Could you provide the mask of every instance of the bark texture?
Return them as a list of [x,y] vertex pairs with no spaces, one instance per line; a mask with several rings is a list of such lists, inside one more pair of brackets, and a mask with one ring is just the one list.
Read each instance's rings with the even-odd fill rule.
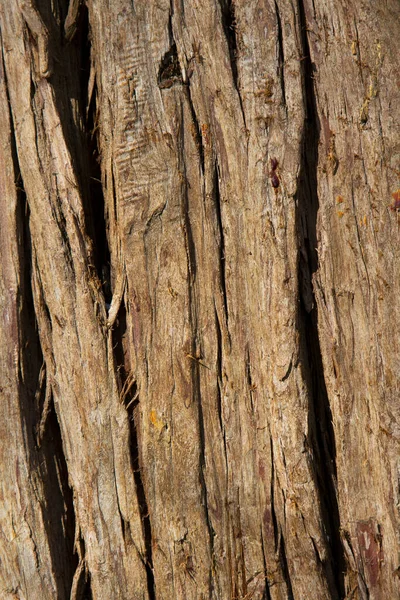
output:
[[3,413],[0,425],[0,597],[5,599],[282,600],[383,600],[400,597],[399,514],[400,497],[399,312],[400,147],[398,143],[400,10],[397,0],[374,2],[254,0],[69,0],[0,0],[0,201],[1,397]]

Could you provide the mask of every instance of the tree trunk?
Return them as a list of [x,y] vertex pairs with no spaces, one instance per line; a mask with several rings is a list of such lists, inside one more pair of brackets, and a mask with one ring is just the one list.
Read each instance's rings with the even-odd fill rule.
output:
[[399,146],[395,129],[399,116],[399,6],[397,0],[382,3],[266,0],[86,0],[0,0],[0,153],[1,265],[0,389],[3,413],[0,425],[0,598],[23,600],[144,599],[387,600],[399,597],[400,413],[398,398],[400,221]]

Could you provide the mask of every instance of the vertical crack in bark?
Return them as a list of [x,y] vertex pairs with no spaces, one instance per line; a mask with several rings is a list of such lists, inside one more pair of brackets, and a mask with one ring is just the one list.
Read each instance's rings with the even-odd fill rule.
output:
[[234,3],[232,0],[219,0],[221,8],[222,19],[222,23],[225,35],[228,45],[232,74],[236,89],[238,90],[238,79],[237,56],[236,21]]
[[64,32],[65,38],[67,42],[71,42],[74,38],[78,30],[82,20],[82,13],[83,0],[69,0],[68,11],[67,15],[64,22]]
[[[205,477],[205,470],[206,466],[205,455],[205,432],[203,410],[201,399],[200,378],[200,374],[199,372],[200,366],[197,361],[193,361],[191,366],[193,386],[194,400],[197,404],[198,408],[199,425],[200,445],[199,475],[203,498],[202,499],[209,538],[211,561],[213,564],[215,557],[214,542],[215,532],[212,526],[208,505],[208,494]],[[210,565],[209,580],[209,588],[210,598],[213,597],[213,580],[212,571]]]
[[311,62],[303,0],[299,0],[299,8],[303,50],[303,87],[305,96],[306,114],[302,144],[302,158],[298,184],[299,226],[300,244],[299,281],[303,294],[298,318],[303,341],[300,350],[304,355],[304,364],[308,364],[309,372],[307,377],[310,393],[308,438],[313,450],[312,454],[315,458],[313,465],[325,531],[325,541],[330,553],[329,559],[322,564],[330,589],[332,598],[344,597],[344,581],[345,563],[340,534],[340,520],[336,486],[336,448],[332,417],[324,376],[322,359],[318,331],[318,313],[312,287],[312,275],[318,270],[317,239],[317,216],[319,205],[317,186],[318,149],[320,130],[312,73],[314,68]]
[[[283,535],[277,519],[275,508],[275,465],[273,440],[271,431],[269,431],[271,451],[271,514],[274,532],[275,554],[278,556],[287,590],[287,594],[288,600],[294,600],[292,586],[289,572]],[[284,520],[286,520],[285,507],[285,499],[282,491],[283,500],[282,498],[284,509]]]
[[152,529],[150,517],[144,484],[141,472],[141,466],[140,462],[138,438],[135,420],[134,410],[136,405],[135,403],[137,399],[136,384],[132,391],[132,398],[129,406],[127,406],[127,411],[129,416],[130,432],[130,448],[132,467],[138,499],[139,509],[142,523],[145,548],[146,553],[145,560],[145,566],[147,581],[147,587],[149,600],[155,600],[156,598],[152,551],[153,542]]
[[[14,124],[7,84],[7,77],[2,54],[3,71],[8,102],[9,117],[11,130],[11,152],[14,168],[17,192],[16,229],[16,238],[18,242],[18,262],[20,273],[20,286],[17,292],[17,303],[19,311],[19,354],[18,358],[19,378],[19,401],[21,421],[23,429],[26,459],[29,463],[30,481],[31,488],[36,491],[46,532],[46,538],[52,563],[48,568],[52,570],[57,586],[57,596],[61,599],[68,599],[78,559],[74,556],[74,534],[76,523],[71,489],[68,484],[68,470],[63,450],[60,428],[55,412],[50,410],[51,391],[43,365],[44,355],[42,351],[34,302],[34,292],[32,287],[33,259],[31,234],[29,225],[30,215],[24,184],[19,166]],[[46,409],[47,435],[42,437],[40,448],[37,444],[37,433],[43,423],[43,413]],[[41,389],[46,384],[47,409],[45,399],[43,407],[40,402]],[[37,479],[41,481],[42,495],[37,492]],[[34,391],[38,392],[37,402],[32,403],[32,398],[37,396]],[[38,553],[38,564],[43,560]],[[38,509],[32,505],[33,511]]]
[[270,437],[271,459],[271,487],[270,491],[271,501],[271,516],[273,525],[274,535],[275,553],[278,552],[279,544],[279,532],[277,519],[275,509],[275,503],[274,499],[275,495],[275,463],[274,454],[273,439],[270,431],[269,433]]
[[215,311],[215,316],[217,339],[217,367],[218,389],[218,415],[221,432],[222,432],[225,439],[225,430],[223,422],[222,411],[222,333],[217,311],[216,307],[214,307]]
[[224,308],[225,312],[226,324],[228,327],[229,320],[228,305],[226,283],[225,253],[225,241],[222,220],[220,191],[219,184],[219,172],[218,163],[215,161],[214,174],[214,188],[216,216],[219,236],[219,262],[220,282],[223,299]]
[[[196,273],[197,269],[195,247],[189,213],[189,203],[186,172],[184,139],[182,130],[181,149],[181,160],[184,167],[185,178],[184,179],[182,199],[182,218],[185,241],[187,259],[188,275],[188,306],[190,329],[192,334],[191,339],[191,355],[196,357],[200,349],[199,344],[198,323],[195,292],[195,287]],[[190,363],[193,399],[198,411],[199,437],[200,446],[199,453],[199,478],[202,495],[202,502],[207,529],[208,533],[211,563],[213,563],[215,555],[214,544],[215,531],[212,526],[208,505],[208,494],[205,476],[206,461],[205,458],[206,450],[205,431],[203,409],[201,396],[200,367],[199,361],[193,359]],[[209,589],[210,599],[213,595],[213,585],[212,564],[210,564],[209,577]]]
[[79,528],[76,531],[75,550],[79,558],[79,562],[75,571],[71,589],[70,600],[92,600],[92,594],[90,577],[90,573],[87,568],[85,557],[85,544]]
[[[155,589],[155,582],[153,570],[153,558],[152,554],[153,540],[152,529],[148,505],[142,473],[142,467],[139,452],[139,445],[136,421],[137,415],[135,410],[139,402],[137,383],[129,369],[129,357],[125,357],[124,340],[127,328],[126,311],[126,304],[122,302],[118,313],[118,317],[112,331],[112,344],[114,355],[114,363],[117,367],[116,374],[120,390],[120,401],[124,405],[128,415],[130,437],[129,441],[130,447],[131,467],[135,484],[141,521],[145,551],[145,557],[141,557],[146,571],[148,596],[150,600],[155,600],[156,596]],[[124,539],[130,536],[130,527],[123,517],[120,510],[121,525]]]
[[228,454],[226,440],[226,431],[223,418],[222,407],[223,382],[222,365],[222,355],[223,351],[222,342],[222,332],[217,310],[214,304],[217,339],[217,401],[219,422],[223,440],[226,473],[227,475],[229,470],[228,461]]
[[284,52],[283,35],[281,18],[278,4],[275,0],[275,8],[277,24],[277,31],[278,53],[278,74],[281,86],[282,100],[285,109],[287,108],[286,99],[285,77],[284,68],[285,59]]
[[295,600],[294,598],[288,566],[285,545],[284,536],[280,532],[279,549],[279,558],[281,565],[282,571],[287,587],[287,596],[288,600]]
[[266,559],[266,554],[265,549],[263,532],[263,528],[261,526],[260,531],[260,535],[262,552],[263,562],[264,573],[265,583],[264,594],[263,592],[262,600],[272,600],[272,598],[270,592],[269,584],[268,579],[268,573]]
[[[93,243],[91,248],[93,253],[92,259],[99,282],[100,281],[105,301],[109,305],[112,300],[110,256],[110,251],[108,239],[108,225],[106,221],[105,201],[102,184],[100,151],[98,143],[97,125],[98,121],[97,106],[97,89],[96,82],[90,90],[91,57],[92,49],[90,39],[87,9],[85,6],[82,19],[81,62],[81,96],[80,101],[82,118],[85,122],[85,134],[83,142],[86,149],[85,170],[88,174],[87,180],[83,182],[83,200],[88,234]],[[115,190],[114,181],[110,181],[111,188]]]
[[205,169],[204,148],[203,141],[200,124],[199,124],[191,95],[190,86],[190,82],[188,79],[188,83],[184,87],[185,94],[187,99],[191,116],[193,128],[193,132],[197,149],[199,154],[201,171],[202,175],[204,176]]
[[253,394],[255,389],[252,377],[251,369],[251,365],[250,352],[248,342],[245,348],[245,369],[247,382],[249,393],[250,405],[251,409],[252,419],[254,419],[255,415],[254,405],[253,398]]
[[237,60],[238,56],[237,24],[236,21],[234,0],[219,0],[221,9],[222,23],[228,46],[231,69],[234,86],[237,92],[245,129],[247,129],[244,109],[240,89],[240,85]]
[[[188,103],[190,113],[192,122],[191,127],[192,134],[195,140],[196,147],[199,154],[201,171],[203,177],[205,170],[205,155],[202,132],[196,113],[191,93],[190,82],[190,78],[182,75],[182,69],[179,60],[176,43],[174,36],[172,21],[174,12],[173,0],[170,0],[170,9],[168,25],[168,29],[171,47],[169,51],[164,56],[160,66],[158,77],[158,84],[160,88],[171,87],[176,80],[183,85],[183,90]],[[182,136],[182,149],[184,142]]]

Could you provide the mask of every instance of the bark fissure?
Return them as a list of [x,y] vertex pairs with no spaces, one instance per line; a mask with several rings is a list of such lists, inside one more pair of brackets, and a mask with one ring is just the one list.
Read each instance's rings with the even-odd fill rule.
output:
[[69,600],[93,600],[90,578],[90,572],[88,571],[85,556],[85,543],[79,528],[77,528],[75,536],[75,551],[78,555],[79,561],[75,571],[72,584],[70,597]]
[[[182,83],[182,75],[178,57],[176,43],[173,42],[169,50],[166,52],[161,61],[158,76],[158,85],[160,89],[167,89],[176,83]],[[171,36],[172,34],[172,28],[170,28]]]
[[184,87],[185,95],[187,99],[191,116],[193,128],[194,128],[194,136],[197,149],[199,154],[201,171],[201,172],[204,177],[205,169],[205,156],[203,138],[202,136],[200,124],[197,117],[191,93],[190,84],[189,80]]
[[271,466],[271,476],[270,493],[271,513],[274,535],[274,545],[275,553],[277,553],[279,548],[279,534],[278,523],[276,515],[275,506],[275,475],[274,456],[274,452],[273,439],[270,431],[269,435],[270,437]]
[[82,9],[84,3],[83,0],[69,0],[68,8],[68,12],[64,22],[64,32],[65,38],[67,42],[72,42],[78,31],[81,23],[83,10]]
[[283,576],[286,584],[287,590],[287,594],[288,600],[295,600],[293,592],[292,584],[288,566],[288,563],[286,554],[285,541],[282,532],[279,532],[279,559],[281,566]]
[[239,103],[245,129],[247,129],[244,107],[240,89],[240,85],[238,67],[238,51],[237,24],[235,14],[235,6],[233,0],[220,0],[222,23],[228,47],[233,83],[238,95]]
[[[52,401],[52,391],[48,372],[44,358],[48,353],[43,351],[38,329],[38,324],[35,308],[33,282],[33,270],[38,268],[33,263],[32,239],[29,226],[30,212],[22,176],[19,165],[14,123],[7,83],[7,77],[2,52],[2,61],[11,130],[11,146],[10,150],[16,175],[18,204],[16,213],[18,217],[16,221],[20,272],[20,286],[18,290],[18,302],[20,314],[20,353],[18,357],[19,375],[19,410],[24,429],[25,452],[29,465],[29,483],[39,502],[48,545],[52,562],[51,568],[56,582],[59,597],[67,599],[71,588],[77,560],[74,556],[74,534],[76,523],[72,493],[68,480],[68,470],[64,453],[60,428],[55,411],[51,411]],[[37,533],[30,530],[39,566],[42,558],[33,537]],[[42,488],[42,498],[37,491],[37,477],[40,481]],[[46,305],[48,322],[52,325]],[[44,398],[42,403],[43,387],[45,388]]]
[[[200,366],[196,360],[196,363],[192,365],[192,372],[195,395],[194,401],[196,402],[198,407],[199,427],[200,442],[199,465],[199,476],[202,493],[202,501],[204,509],[206,523],[208,532],[211,561],[213,564],[215,557],[214,542],[215,532],[212,526],[211,517],[209,512],[208,499],[208,491],[205,477],[206,461],[206,443],[204,421],[203,411],[200,387],[200,374],[199,372]],[[212,570],[210,565],[209,578],[209,589],[210,597],[212,597],[214,588],[213,581]]]
[[224,429],[222,411],[222,347],[222,333],[217,311],[216,307],[214,306],[216,328],[217,338],[217,367],[218,393],[217,398],[218,416],[221,432],[224,433]]
[[263,564],[264,569],[263,570],[264,577],[265,583],[264,593],[261,600],[272,600],[268,578],[268,572],[266,560],[266,556],[265,545],[264,540],[263,529],[261,526],[260,531],[260,535],[262,552]]
[[[215,554],[214,547],[214,540],[215,534],[212,524],[208,503],[208,493],[205,474],[206,464],[206,441],[201,391],[201,386],[200,367],[204,368],[196,357],[201,357],[201,351],[198,327],[198,317],[196,291],[195,287],[197,267],[196,260],[196,253],[189,213],[189,197],[187,185],[183,187],[182,209],[182,218],[184,225],[185,242],[187,259],[187,269],[188,279],[187,283],[188,297],[188,313],[191,335],[191,356],[196,359],[190,361],[190,366],[193,401],[197,408],[199,435],[199,481],[201,488],[201,495],[205,521],[206,523],[211,562],[213,562]],[[208,582],[210,597],[212,597],[213,589],[213,580],[211,566],[208,575]],[[182,157],[184,165],[186,160]],[[182,152],[185,151],[182,144]]]
[[300,242],[306,257],[307,267],[299,268],[299,278],[300,288],[307,289],[311,295],[311,302],[309,306],[303,295],[298,315],[299,329],[304,341],[300,345],[301,352],[305,352],[305,363],[309,365],[309,375],[306,379],[310,388],[309,395],[309,424],[308,439],[312,446],[312,469],[315,475],[321,510],[321,514],[325,528],[325,542],[329,550],[329,561],[322,563],[327,580],[330,584],[332,598],[344,597],[344,560],[343,549],[340,537],[340,521],[336,488],[336,444],[332,421],[332,415],[324,375],[318,328],[317,308],[313,290],[312,278],[318,269],[317,240],[317,217],[319,206],[317,187],[317,173],[320,130],[313,79],[313,74],[303,1],[299,0],[299,9],[303,49],[303,87],[305,96],[306,116],[303,133],[301,165],[299,176],[299,219],[303,224]]
[[[132,475],[134,479],[140,517],[141,521],[145,552],[143,557],[138,550],[139,556],[145,567],[149,600],[155,600],[156,596],[155,582],[153,568],[153,541],[152,526],[147,498],[142,471],[143,467],[140,454],[137,426],[137,421],[139,414],[136,409],[140,401],[137,383],[132,372],[128,370],[127,362],[124,353],[123,340],[126,333],[127,324],[126,319],[126,307],[123,301],[119,309],[118,318],[112,332],[114,359],[114,365],[116,369],[116,377],[119,382],[120,394],[119,400],[124,406],[127,412],[129,424],[129,445]],[[124,518],[120,508],[120,516],[123,535],[126,544],[131,537],[128,533],[130,525]]]
[[[88,176],[83,189],[88,191],[83,194],[85,214],[89,236],[93,242],[91,246],[92,260],[99,280],[106,304],[110,304],[112,299],[111,264],[111,252],[108,238],[109,232],[109,223],[106,218],[106,210],[102,179],[98,131],[97,94],[97,87],[95,83],[91,92],[89,89],[91,73],[92,47],[90,39],[87,9],[85,7],[85,17],[83,23],[85,30],[82,35],[84,50],[82,58],[81,95],[81,106],[82,118],[85,123],[85,145]],[[112,177],[110,184],[114,192],[115,185]],[[114,202],[114,215],[116,214]]]
[[238,75],[237,54],[238,50],[237,46],[236,29],[236,23],[234,2],[231,0],[220,0],[222,19],[222,23],[229,50],[229,54],[232,74],[235,87],[238,91]]
[[[139,509],[143,530],[143,536],[146,554],[145,559],[145,567],[149,600],[156,600],[156,592],[153,568],[153,558],[152,554],[153,542],[152,528],[145,488],[142,476],[142,468],[139,453],[139,449],[137,429],[135,421],[135,404],[131,401],[127,406],[130,428],[130,449],[132,468],[137,494]],[[131,399],[136,398],[138,402],[136,386],[133,386],[132,393],[135,392]]]
[[214,181],[216,218],[219,236],[219,264],[220,282],[226,321],[227,328],[229,323],[228,302],[226,283],[226,272],[225,243],[221,209],[221,200],[219,184],[219,172],[218,163],[215,161],[214,172]]
[[282,102],[284,107],[287,108],[286,98],[286,94],[285,71],[284,73],[285,66],[285,62],[284,47],[282,25],[280,12],[279,7],[277,2],[275,2],[275,7],[277,30],[278,60],[278,68],[277,66],[279,80],[280,82],[282,97]]

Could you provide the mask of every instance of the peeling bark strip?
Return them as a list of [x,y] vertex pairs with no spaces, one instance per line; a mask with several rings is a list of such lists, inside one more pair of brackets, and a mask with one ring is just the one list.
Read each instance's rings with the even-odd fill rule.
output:
[[0,329],[0,390],[3,412],[0,429],[0,597],[9,600],[157,599],[380,600],[400,597],[398,552],[399,442],[398,364],[400,331],[397,304],[399,293],[399,148],[393,132],[400,105],[395,76],[398,71],[399,7],[391,0],[374,12],[356,3],[213,0],[47,2],[36,0],[0,0],[0,210],[0,296],[3,316]]

